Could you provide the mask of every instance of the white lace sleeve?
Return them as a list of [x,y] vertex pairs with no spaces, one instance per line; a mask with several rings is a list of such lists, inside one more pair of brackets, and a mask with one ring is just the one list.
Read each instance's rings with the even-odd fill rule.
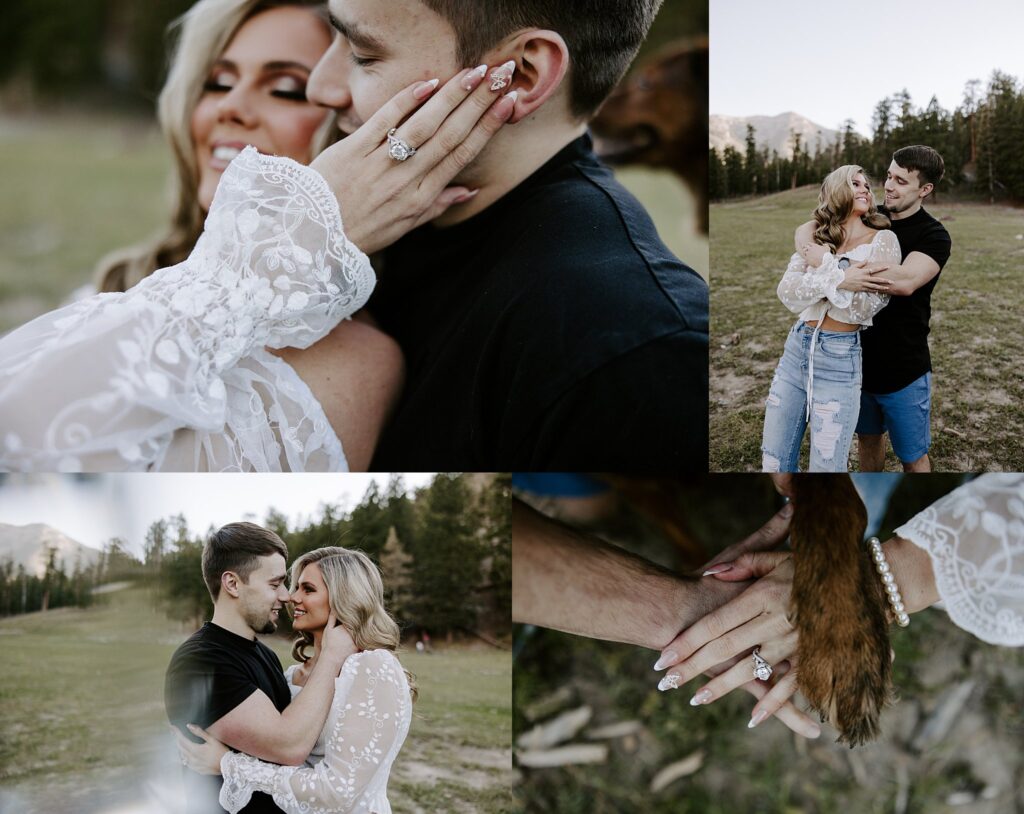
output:
[[344,814],[357,811],[389,812],[386,789],[390,768],[407,734],[411,718],[411,701],[408,684],[400,663],[390,651],[374,650],[354,655],[347,660],[336,683],[335,693],[325,728],[325,758],[313,768],[284,766],[264,762],[245,754],[228,752],[221,761],[223,783],[220,794],[220,804],[233,814],[247,805],[254,791],[267,792],[281,809],[289,814]]
[[896,534],[929,551],[939,594],[952,621],[965,630],[992,644],[1024,646],[1024,474],[985,474],[952,492],[896,530]]
[[225,378],[241,361],[264,347],[308,347],[367,302],[375,280],[366,256],[345,238],[335,197],[320,174],[288,159],[262,156],[249,147],[234,160],[221,179],[203,233],[189,258],[177,266],[160,270],[124,294],[99,294],[45,315],[0,339],[0,468],[8,470],[118,470],[151,468],[166,452],[176,430],[185,429],[202,434],[230,432],[229,385]]
[[[870,325],[873,317],[887,305],[891,295],[872,292],[859,292],[842,291],[839,293],[847,295],[847,303],[844,307],[852,321],[862,325]],[[891,230],[881,230],[874,238],[867,262],[883,262],[899,265],[902,257],[898,240]]]
[[825,255],[819,267],[810,267],[799,253],[793,253],[785,273],[777,288],[778,297],[788,309],[798,314],[808,307],[824,299],[845,308],[844,300],[849,293],[836,289],[844,277],[843,269],[839,269],[837,258],[830,252]]

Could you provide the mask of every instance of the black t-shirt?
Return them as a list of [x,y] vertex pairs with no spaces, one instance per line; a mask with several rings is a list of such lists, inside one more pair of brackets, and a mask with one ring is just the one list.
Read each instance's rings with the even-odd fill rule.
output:
[[[927,340],[931,313],[930,298],[940,275],[936,274],[934,278],[908,296],[892,296],[887,304],[873,319],[873,325],[862,333],[863,365],[863,391],[875,394],[891,393],[901,389],[931,370],[930,354]],[[951,247],[950,235],[940,222],[922,209],[905,219],[893,220],[890,227],[899,241],[903,262],[911,252],[920,252],[932,258],[941,270],[949,258]]]
[[[206,729],[258,690],[266,694],[279,711],[283,711],[292,698],[279,659],[271,649],[259,642],[239,636],[208,621],[175,651],[167,670],[165,680],[165,702],[168,719],[188,737],[192,737],[184,727],[189,722]],[[183,770],[190,812],[223,812],[217,801],[222,780],[221,776],[206,776]],[[257,791],[242,812],[249,814],[280,811],[269,795]]]
[[384,252],[380,280],[369,307],[383,329],[397,339],[405,355],[408,375],[402,400],[380,440],[372,465],[377,470],[512,470],[707,471],[707,403],[708,285],[664,246],[646,212],[593,155],[588,135],[571,143],[516,188],[480,214],[451,228],[420,227]]

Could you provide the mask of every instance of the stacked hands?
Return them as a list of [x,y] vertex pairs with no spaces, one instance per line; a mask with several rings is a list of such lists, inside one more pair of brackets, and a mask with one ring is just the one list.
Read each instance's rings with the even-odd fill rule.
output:
[[[772,475],[776,488],[787,501],[777,514],[751,537],[728,548],[700,569],[700,576],[736,585],[742,593],[698,620],[666,645],[653,667],[657,671],[668,670],[656,687],[663,691],[676,689],[703,673],[712,680],[695,691],[689,702],[693,706],[711,703],[739,687],[757,697],[748,727],[752,729],[773,715],[799,735],[813,739],[821,735],[821,727],[790,700],[797,691],[799,637],[790,616],[794,574],[793,553],[772,551],[784,542],[793,516],[792,473]],[[932,602],[914,602],[914,610]],[[927,570],[929,563],[917,560]],[[901,579],[911,579],[905,572]]]
[[[674,690],[703,673],[712,677],[710,681],[698,689],[690,700],[692,706],[709,704],[737,688],[743,688],[757,698],[748,727],[753,728],[773,714],[796,733],[809,738],[818,738],[821,726],[789,701],[797,689],[797,632],[787,617],[794,572],[791,553],[769,551],[785,541],[793,511],[789,501],[769,522],[751,537],[726,549],[703,567],[701,575],[725,582],[748,583],[738,596],[705,616],[680,634],[663,649],[654,669],[667,671],[658,684],[659,691]],[[787,493],[787,478],[776,478],[776,485],[783,494]],[[754,677],[758,667],[765,679]]]

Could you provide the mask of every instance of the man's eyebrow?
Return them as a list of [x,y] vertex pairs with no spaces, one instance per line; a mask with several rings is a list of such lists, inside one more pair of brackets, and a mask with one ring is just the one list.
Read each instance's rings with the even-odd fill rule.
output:
[[347,24],[338,19],[333,13],[329,12],[329,19],[332,26],[351,43],[362,49],[377,52],[382,52],[386,50],[382,42],[377,38],[353,24]]

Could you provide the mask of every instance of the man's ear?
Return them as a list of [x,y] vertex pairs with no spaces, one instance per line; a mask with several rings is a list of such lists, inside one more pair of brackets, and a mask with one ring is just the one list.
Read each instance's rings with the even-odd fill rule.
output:
[[508,122],[515,123],[534,113],[559,89],[569,68],[569,53],[567,45],[561,35],[551,30],[531,29],[518,34],[488,55],[490,64],[497,65],[511,59],[515,61],[516,68],[510,89],[519,90],[514,111]]
[[934,184],[930,183],[923,184],[919,192],[919,196],[923,201],[934,189]]
[[235,572],[225,571],[221,577],[221,588],[222,592],[226,591],[231,596],[235,598],[239,597],[239,585],[242,581]]

